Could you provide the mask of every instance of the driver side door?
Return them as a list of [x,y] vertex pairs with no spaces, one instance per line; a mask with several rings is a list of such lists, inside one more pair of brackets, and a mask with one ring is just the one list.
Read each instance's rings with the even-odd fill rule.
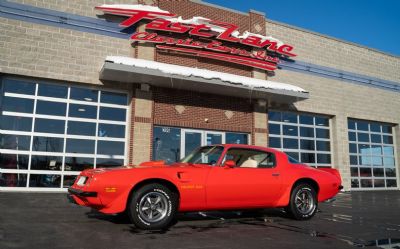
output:
[[[281,187],[281,180],[279,168],[274,154],[270,152],[258,150],[253,150],[246,148],[230,148],[226,153],[225,160],[234,160],[237,167],[227,167],[221,166],[213,167],[210,171],[207,179],[206,198],[207,209],[247,208],[266,207],[273,205],[277,200],[280,195]],[[257,161],[256,164],[249,164],[249,160]],[[268,163],[262,158],[270,158]]]

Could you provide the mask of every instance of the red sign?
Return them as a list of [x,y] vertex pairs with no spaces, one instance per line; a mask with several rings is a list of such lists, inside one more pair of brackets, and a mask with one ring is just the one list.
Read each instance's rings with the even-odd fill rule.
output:
[[[133,33],[131,37],[132,42],[146,42],[155,43],[157,48],[163,50],[179,52],[212,59],[220,60],[270,71],[276,70],[280,56],[287,57],[297,56],[292,51],[294,47],[283,43],[271,37],[267,37],[246,32],[240,35],[237,25],[211,20],[204,18],[198,17],[187,20],[184,20],[174,14],[164,11],[152,6],[134,5],[130,7],[117,5],[113,6],[105,6],[103,5],[95,8],[109,14],[127,16],[128,18],[119,25],[126,28],[132,26],[143,20],[149,21],[145,27],[146,31]],[[188,38],[178,38],[169,36],[174,33],[186,36]],[[275,56],[268,55],[272,52]],[[163,34],[159,34],[160,30]]]

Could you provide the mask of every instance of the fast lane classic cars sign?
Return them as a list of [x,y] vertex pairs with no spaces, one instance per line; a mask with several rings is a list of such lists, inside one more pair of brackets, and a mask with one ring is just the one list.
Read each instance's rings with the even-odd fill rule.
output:
[[132,42],[143,42],[154,43],[157,49],[168,51],[172,51],[189,54],[200,57],[209,58],[252,67],[268,71],[274,71],[277,67],[280,57],[293,57],[297,55],[292,52],[293,46],[284,43],[270,36],[264,36],[246,31],[240,34],[238,26],[234,24],[212,20],[202,17],[194,17],[191,19],[183,19],[174,14],[154,6],[142,5],[102,5],[95,8],[107,14],[123,16],[128,17],[119,25],[124,28],[129,28],[141,21],[148,21],[145,26],[146,31],[136,32],[132,34],[130,38]]

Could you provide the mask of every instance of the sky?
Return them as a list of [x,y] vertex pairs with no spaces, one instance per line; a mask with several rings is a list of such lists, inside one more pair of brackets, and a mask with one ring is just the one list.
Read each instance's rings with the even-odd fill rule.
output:
[[281,22],[348,41],[359,44],[387,53],[400,57],[400,0],[245,0],[204,0],[202,1],[245,12],[247,12],[252,9],[266,13],[266,18],[276,21]]

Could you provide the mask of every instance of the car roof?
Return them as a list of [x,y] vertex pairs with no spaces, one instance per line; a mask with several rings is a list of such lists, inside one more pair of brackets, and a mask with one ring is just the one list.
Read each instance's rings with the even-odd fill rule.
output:
[[222,146],[229,149],[230,148],[244,148],[258,150],[265,150],[270,152],[279,153],[283,153],[282,151],[275,149],[267,147],[261,146],[252,145],[240,144],[213,144],[208,146]]

